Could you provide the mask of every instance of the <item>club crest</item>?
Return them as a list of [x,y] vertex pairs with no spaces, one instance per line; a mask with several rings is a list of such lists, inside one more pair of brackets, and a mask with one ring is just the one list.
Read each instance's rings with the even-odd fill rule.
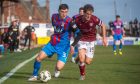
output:
[[90,26],[93,26],[93,23],[89,23]]

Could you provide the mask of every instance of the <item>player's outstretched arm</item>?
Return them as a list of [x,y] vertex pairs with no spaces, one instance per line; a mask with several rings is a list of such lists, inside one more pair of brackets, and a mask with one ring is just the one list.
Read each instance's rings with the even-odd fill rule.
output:
[[77,34],[75,38],[74,36],[74,40],[72,44],[71,43],[70,51],[72,55],[74,52],[74,47],[78,42],[80,39],[82,35],[80,31],[75,22],[76,21],[72,21],[71,24],[71,31]]
[[102,37],[103,45],[103,46],[107,46],[107,42],[106,33],[106,27],[104,23],[102,23],[101,28],[102,28],[102,32],[103,38]]
[[81,32],[78,32],[76,38],[75,36],[74,41],[71,45],[70,50],[71,54],[74,54],[74,48],[76,44],[77,44],[80,39],[82,35]]

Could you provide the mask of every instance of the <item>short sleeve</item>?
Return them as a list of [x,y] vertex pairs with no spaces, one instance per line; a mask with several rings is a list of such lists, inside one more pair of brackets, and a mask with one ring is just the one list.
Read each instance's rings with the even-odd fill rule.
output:
[[96,24],[96,25],[101,26],[102,25],[102,21],[98,18],[97,18],[95,15],[94,20]]
[[58,15],[57,14],[53,14],[51,19],[52,23],[52,27],[53,26],[55,25],[57,18],[58,20]]

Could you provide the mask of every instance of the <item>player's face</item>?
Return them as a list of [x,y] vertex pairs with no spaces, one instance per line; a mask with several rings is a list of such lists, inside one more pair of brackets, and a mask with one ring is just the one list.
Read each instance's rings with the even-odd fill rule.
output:
[[59,14],[61,19],[63,19],[67,16],[68,12],[68,9],[63,10],[62,8],[60,11],[59,9]]
[[120,18],[118,17],[115,19],[118,21],[120,21]]
[[84,13],[84,16],[86,20],[90,20],[90,19],[92,15],[92,11],[86,11],[88,12]]
[[84,10],[80,10],[79,13],[80,15],[84,15]]

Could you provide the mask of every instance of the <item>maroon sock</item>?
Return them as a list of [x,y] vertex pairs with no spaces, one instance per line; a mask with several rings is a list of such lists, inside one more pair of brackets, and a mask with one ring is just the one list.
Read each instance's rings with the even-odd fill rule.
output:
[[80,73],[81,76],[84,76],[85,74],[85,64],[81,65],[79,65]]

